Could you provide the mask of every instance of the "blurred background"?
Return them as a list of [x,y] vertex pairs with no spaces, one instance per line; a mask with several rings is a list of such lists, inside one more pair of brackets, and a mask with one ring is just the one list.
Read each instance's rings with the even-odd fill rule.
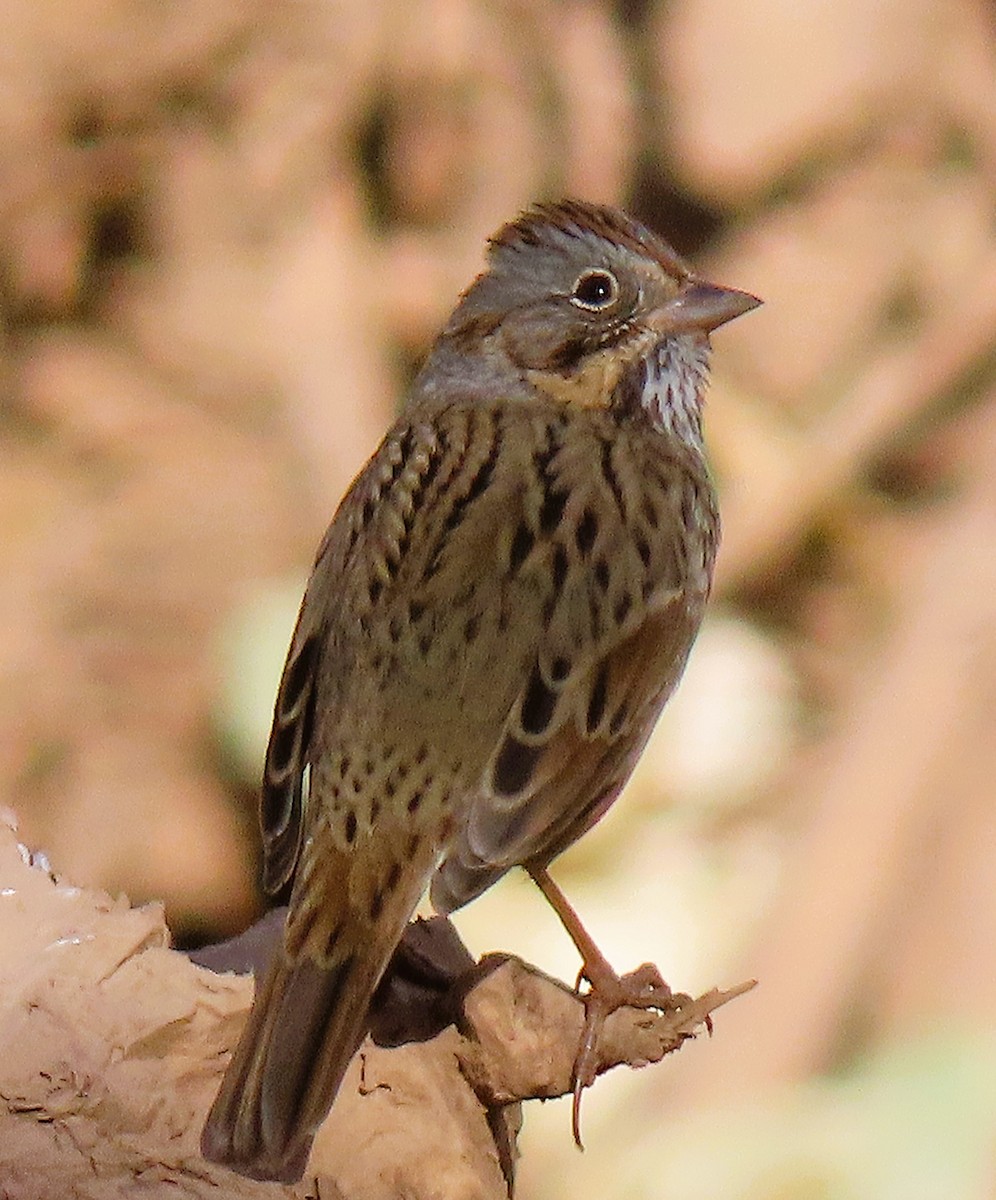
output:
[[[717,334],[706,429],[723,501],[725,536],[714,604],[683,684],[624,799],[554,872],[620,970],[653,958],[674,988],[693,991],[757,976],[761,987],[717,1015],[716,1036],[647,1071],[605,1077],[585,1100],[586,1154],[573,1149],[563,1102],[527,1110],[519,1196],[742,1200],[978,1200],[996,1195],[996,19],[986,0],[382,0],[182,0],[163,6],[133,0],[2,0],[0,54],[0,802],[17,811],[23,837],[74,882],[164,901],[179,945],[233,933],[257,915],[255,796],[273,693],[313,550],[343,490],[384,431],[431,336],[482,262],[483,238],[532,200],[568,194],[620,204],[662,232],[709,277],[763,295],[765,308]],[[510,949],[571,980],[575,953],[532,887],[511,877],[457,919],[473,950]]]

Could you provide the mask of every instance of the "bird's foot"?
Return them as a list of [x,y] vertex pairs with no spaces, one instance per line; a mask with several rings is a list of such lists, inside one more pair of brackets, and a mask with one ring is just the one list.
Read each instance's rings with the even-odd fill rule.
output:
[[[585,1005],[585,1018],[582,1036],[574,1064],[572,1078],[572,1132],[577,1147],[584,1149],[580,1132],[580,1110],[583,1091],[594,1083],[598,1069],[597,1044],[607,1018],[619,1008],[630,1007],[645,1010],[672,1011],[688,998],[672,992],[655,965],[647,963],[626,975],[618,976],[601,955],[583,966],[574,989]],[[584,981],[590,986],[584,992],[580,989]]]
[[[591,938],[574,909],[544,867],[529,866],[529,873],[561,921],[581,955],[583,965],[575,984],[575,992],[584,1003],[585,1017],[582,1035],[572,1072],[572,1131],[576,1144],[583,1149],[580,1133],[580,1108],[583,1091],[594,1082],[598,1069],[597,1045],[601,1031],[608,1017],[619,1008],[630,1007],[643,1010],[674,1011],[690,1000],[689,996],[673,993],[654,964],[644,964],[631,973],[619,976]],[[582,991],[584,981],[589,987]]]

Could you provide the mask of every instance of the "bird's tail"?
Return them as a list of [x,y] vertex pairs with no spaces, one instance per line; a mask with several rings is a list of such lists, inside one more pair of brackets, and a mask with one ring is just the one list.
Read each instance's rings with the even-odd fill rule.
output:
[[367,1031],[369,1002],[394,947],[388,943],[383,954],[371,954],[371,947],[322,964],[309,954],[290,960],[281,946],[258,987],[247,1023],[207,1119],[200,1141],[203,1155],[253,1179],[293,1182],[301,1178],[316,1130],[327,1115],[350,1061]]

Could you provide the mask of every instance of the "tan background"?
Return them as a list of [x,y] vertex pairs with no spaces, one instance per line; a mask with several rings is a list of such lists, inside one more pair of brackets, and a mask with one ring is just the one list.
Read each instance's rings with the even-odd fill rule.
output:
[[[716,1038],[649,1072],[603,1080],[586,1102],[586,1156],[573,1151],[563,1104],[527,1112],[521,1197],[952,1198],[996,1195],[996,305],[996,21],[984,0],[756,0],[199,2],[3,0],[0,83],[0,802],[17,810],[23,837],[73,881],[165,900],[176,935],[187,942],[241,928],[256,910],[252,808],[268,708],[310,556],[339,495],[382,432],[427,341],[480,263],[483,237],[532,199],[567,193],[627,205],[717,279],[762,294],[766,308],[720,333],[706,427],[723,496],[726,534],[715,604],[684,685],[621,805],[556,871],[620,969],[653,957],[673,985],[690,991],[758,975],[762,987],[718,1016]],[[577,969],[570,948],[530,887],[512,878],[460,918],[474,949],[514,949],[567,978]]]

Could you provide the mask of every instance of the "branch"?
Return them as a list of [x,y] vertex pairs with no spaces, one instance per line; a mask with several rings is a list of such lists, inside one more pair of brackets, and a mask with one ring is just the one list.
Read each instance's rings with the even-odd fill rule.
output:
[[[243,1022],[253,989],[249,977],[217,973],[170,949],[160,906],[132,909],[125,901],[67,886],[17,843],[12,821],[0,822],[0,987],[5,1001],[0,1014],[0,1192],[6,1200],[55,1200],[82,1193],[99,1200],[139,1185],[149,1197],[311,1197],[380,1200],[398,1196],[505,1200],[511,1189],[520,1100],[568,1092],[584,1007],[570,990],[517,959],[491,956],[473,965],[447,921],[414,923],[372,1008],[372,1032],[352,1063],[331,1115],[319,1132],[304,1182],[293,1188],[247,1181],[199,1158],[200,1126]],[[751,985],[710,993],[664,1014],[623,1010],[610,1017],[599,1045],[600,1071],[618,1064],[642,1065],[676,1049],[721,1005]],[[279,924],[273,917],[255,929],[256,945],[245,939],[197,956],[207,960],[258,963]]]

